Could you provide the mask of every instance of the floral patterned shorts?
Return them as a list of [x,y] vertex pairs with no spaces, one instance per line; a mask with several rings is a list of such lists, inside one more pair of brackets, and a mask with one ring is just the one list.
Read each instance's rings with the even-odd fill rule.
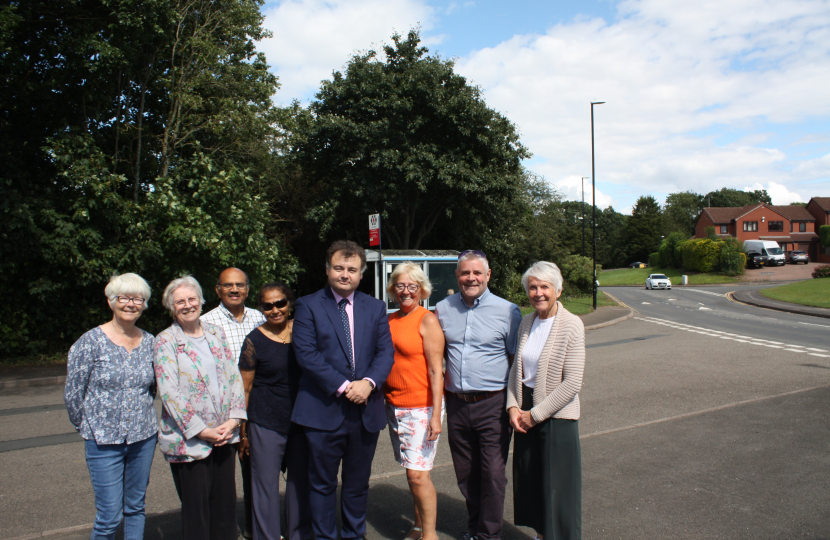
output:
[[[432,415],[433,407],[415,408],[399,408],[387,403],[386,408],[390,437],[396,461],[406,468],[416,470],[432,470],[437,447],[438,440],[432,441],[427,440],[429,421]],[[445,411],[444,403],[442,402],[441,419],[443,423]]]

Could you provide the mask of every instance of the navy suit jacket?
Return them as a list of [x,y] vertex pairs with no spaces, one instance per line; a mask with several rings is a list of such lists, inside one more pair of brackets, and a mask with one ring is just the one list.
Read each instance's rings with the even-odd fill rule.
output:
[[[293,410],[292,421],[303,426],[324,430],[336,430],[345,418],[351,402],[343,395],[338,397],[336,393],[343,383],[351,378],[342,319],[332,289],[327,286],[322,290],[299,299],[296,303],[292,338],[297,360],[303,371],[299,385],[299,390]],[[394,362],[394,353],[385,303],[356,290],[353,307],[356,379],[371,378],[377,386],[361,409],[363,425],[370,432],[378,432],[386,426],[386,419],[382,388]]]

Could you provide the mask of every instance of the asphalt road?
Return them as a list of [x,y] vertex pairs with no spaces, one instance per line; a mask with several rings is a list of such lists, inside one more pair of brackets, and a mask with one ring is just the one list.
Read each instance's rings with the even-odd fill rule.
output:
[[671,290],[647,290],[635,287],[605,287],[601,288],[638,312],[635,316],[648,320],[653,319],[683,324],[734,335],[770,341],[775,345],[819,349],[818,353],[830,351],[830,320],[747,306],[732,301],[725,296],[727,292],[742,290],[755,291],[775,285],[730,285],[703,287],[676,287]]
[[[639,310],[634,319],[589,333],[581,419],[584,489],[584,539],[719,538],[731,539],[830,538],[830,420],[830,353],[813,356],[801,349],[830,349],[823,328],[796,335],[801,318],[733,304],[724,298],[689,289],[669,292],[616,288],[608,291]],[[54,539],[87,539],[95,510],[81,443],[72,430],[62,406],[62,387],[54,386],[0,391],[0,539],[40,537],[45,531]],[[411,500],[401,468],[393,461],[387,433],[383,431],[373,467],[367,537],[401,540],[412,522]],[[178,502],[166,462],[157,452],[147,498],[147,539],[178,538]],[[446,441],[441,440],[433,477],[439,493],[439,534],[449,540],[463,529],[467,513],[455,483]],[[513,526],[512,490],[507,492],[504,539],[526,540],[530,531]],[[784,347],[770,343],[786,337],[804,347]],[[724,332],[739,332],[743,338],[729,338]],[[712,311],[693,309],[696,301]],[[786,320],[786,327],[773,320]]]

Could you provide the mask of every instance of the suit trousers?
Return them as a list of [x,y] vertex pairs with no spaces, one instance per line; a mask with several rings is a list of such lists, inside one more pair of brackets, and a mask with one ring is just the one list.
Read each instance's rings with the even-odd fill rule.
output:
[[238,536],[236,517],[235,446],[228,444],[213,448],[209,456],[203,459],[180,463],[170,463],[174,483],[182,505],[181,515],[183,540],[236,540]]
[[445,392],[446,401],[448,440],[458,485],[466,501],[468,516],[467,532],[476,535],[482,540],[496,540],[502,537],[504,502],[507,482],[506,469],[512,431],[506,409],[506,391],[474,403],[461,400],[452,393]]
[[[282,534],[288,540],[309,540],[313,536],[309,503],[308,462],[308,447],[304,431],[293,423],[289,434],[285,435],[261,426],[255,423],[249,422],[248,427],[251,449],[252,492],[253,514],[253,540],[279,540]],[[285,465],[287,479],[285,491],[285,528],[281,527],[280,494],[280,470]]]
[[315,540],[338,540],[336,521],[338,470],[342,460],[341,513],[342,530],[339,536],[340,540],[352,540],[362,538],[366,531],[366,517],[371,466],[380,432],[369,432],[362,423],[363,406],[349,403],[346,416],[339,428],[329,431],[305,427],[309,448],[310,503]]
[[[581,452],[577,420],[549,418],[530,429],[526,434],[516,433],[514,445],[513,472],[515,524],[533,528],[547,540],[580,540],[582,528],[581,512],[582,484]],[[523,410],[530,410],[533,402],[533,389],[523,386]]]

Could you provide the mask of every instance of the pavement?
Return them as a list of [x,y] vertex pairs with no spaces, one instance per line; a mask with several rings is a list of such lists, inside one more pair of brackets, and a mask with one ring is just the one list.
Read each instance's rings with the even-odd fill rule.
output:
[[830,318],[830,309],[800,305],[771,299],[766,297],[756,290],[742,290],[730,293],[730,298],[742,303],[757,307],[773,310],[803,315],[826,318]]

